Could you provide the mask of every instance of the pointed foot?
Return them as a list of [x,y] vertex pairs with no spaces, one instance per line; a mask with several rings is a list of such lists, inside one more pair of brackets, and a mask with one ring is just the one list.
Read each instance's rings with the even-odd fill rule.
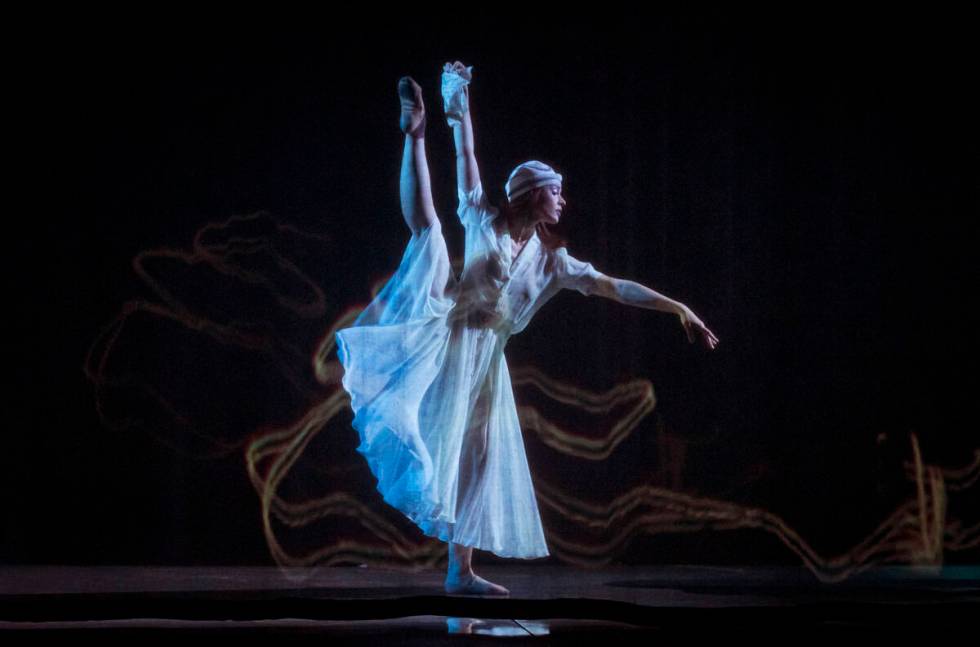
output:
[[398,92],[401,106],[400,121],[400,127],[403,132],[415,138],[420,138],[424,136],[425,124],[425,111],[421,88],[411,77],[405,76],[398,80]]

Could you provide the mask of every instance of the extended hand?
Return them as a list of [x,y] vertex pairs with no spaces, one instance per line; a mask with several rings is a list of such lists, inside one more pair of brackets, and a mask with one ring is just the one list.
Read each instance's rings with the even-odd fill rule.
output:
[[685,330],[690,344],[694,343],[696,335],[707,348],[712,349],[718,344],[719,340],[704,324],[694,313],[691,309],[681,303],[678,315]]

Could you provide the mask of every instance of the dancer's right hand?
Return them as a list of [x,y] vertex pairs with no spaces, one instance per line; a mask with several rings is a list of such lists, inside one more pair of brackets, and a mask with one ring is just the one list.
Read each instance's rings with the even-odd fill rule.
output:
[[694,343],[696,337],[707,349],[714,349],[719,340],[690,308],[683,304],[679,304],[678,315],[688,337],[689,343]]

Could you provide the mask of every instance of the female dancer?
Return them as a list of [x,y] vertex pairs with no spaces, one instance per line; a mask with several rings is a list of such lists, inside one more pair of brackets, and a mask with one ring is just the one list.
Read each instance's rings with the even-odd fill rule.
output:
[[524,329],[536,311],[562,289],[575,289],[586,295],[599,295],[625,304],[677,314],[692,344],[696,337],[713,349],[719,340],[688,307],[633,281],[610,277],[574,257],[556,242],[546,226],[558,222],[566,202],[561,193],[562,176],[540,161],[525,162],[512,171],[506,185],[508,203],[502,211],[490,205],[482,189],[468,107],[471,70],[458,62],[445,65],[442,79],[445,114],[453,130],[457,156],[459,217],[466,234],[464,268],[458,280],[452,271],[440,222],[433,204],[425,150],[425,111],[420,88],[409,76],[399,80],[400,126],[405,135],[400,180],[401,209],[411,235],[396,273],[349,328],[336,332],[338,355],[344,367],[343,386],[349,394],[360,445],[384,500],[412,520],[424,533],[449,543],[449,564],[444,586],[449,593],[507,595],[510,591],[473,573],[472,548],[490,551],[500,556],[529,559],[548,555],[525,452],[504,350],[508,338]]

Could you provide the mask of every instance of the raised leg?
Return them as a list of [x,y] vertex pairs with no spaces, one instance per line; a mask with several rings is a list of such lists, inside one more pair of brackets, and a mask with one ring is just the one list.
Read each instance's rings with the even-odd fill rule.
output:
[[409,228],[414,234],[438,221],[432,198],[431,185],[425,150],[424,132],[425,128],[425,112],[420,86],[408,76],[399,80],[398,89],[401,105],[400,126],[405,135],[400,177],[400,194],[402,213]]

